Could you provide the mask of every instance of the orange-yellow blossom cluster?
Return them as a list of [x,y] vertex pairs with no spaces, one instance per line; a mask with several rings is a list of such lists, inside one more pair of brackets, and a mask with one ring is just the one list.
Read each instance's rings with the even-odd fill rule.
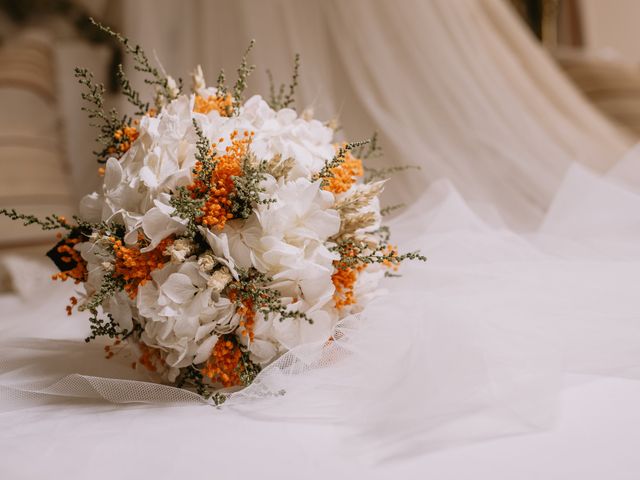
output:
[[330,170],[333,176],[327,178],[327,183],[324,187],[324,189],[333,193],[338,194],[346,192],[352,185],[356,183],[358,177],[362,177],[364,173],[362,162],[360,159],[353,157],[349,151],[347,151],[343,162]]
[[[254,340],[254,331],[256,312],[254,306],[253,299],[247,298],[237,310],[238,315],[242,318],[239,323],[240,332],[243,336],[247,337],[250,342]],[[229,299],[233,302],[235,302],[237,298],[237,294],[235,290],[230,290],[228,294]]]
[[80,240],[79,238],[66,238],[63,243],[59,245],[56,249],[58,253],[62,254],[61,259],[64,263],[75,265],[71,268],[52,275],[52,279],[65,281],[70,278],[72,278],[76,284],[87,281],[87,274],[86,263],[79,252],[73,248]]
[[193,111],[197,113],[206,114],[212,111],[217,111],[220,115],[229,117],[233,112],[233,99],[230,93],[223,96],[219,96],[215,95],[204,97],[196,94],[195,98]]
[[161,241],[156,248],[148,252],[141,252],[140,247],[136,245],[129,247],[123,245],[121,240],[112,237],[113,246],[115,258],[115,274],[125,281],[124,289],[132,299],[136,297],[139,286],[144,285],[147,281],[151,279],[151,274],[154,270],[162,268],[166,262],[167,258],[164,252],[169,245],[174,241],[174,237],[168,237]]
[[108,148],[108,153],[112,154],[121,153],[121,154],[126,152],[130,149],[132,144],[139,136],[139,132],[137,128],[132,126],[126,126],[120,129],[119,129],[114,132],[114,144]]
[[236,343],[222,337],[216,343],[209,359],[201,371],[202,374],[207,377],[214,383],[219,383],[226,387],[240,385],[241,381],[239,375],[239,365],[242,354],[240,348]]
[[[242,176],[242,162],[246,155],[254,133],[245,132],[241,138],[235,130],[230,136],[231,144],[226,147],[224,154],[216,156],[216,164],[207,183],[197,178],[188,188],[194,198],[198,198],[207,193],[207,199],[202,209],[202,215],[197,219],[201,224],[210,228],[215,227],[219,230],[223,230],[228,219],[234,218],[231,212],[232,201],[230,197],[235,189],[233,177]],[[196,175],[203,167],[202,162],[197,162],[195,168]],[[221,137],[218,142],[225,141]]]
[[336,270],[332,276],[332,281],[335,287],[335,292],[333,297],[336,308],[340,309],[346,306],[355,304],[357,300],[355,296],[355,286],[359,273],[366,268],[366,265],[345,266],[336,261]]

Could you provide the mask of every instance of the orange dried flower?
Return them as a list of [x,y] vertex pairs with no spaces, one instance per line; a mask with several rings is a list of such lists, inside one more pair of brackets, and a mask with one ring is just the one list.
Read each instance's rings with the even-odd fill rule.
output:
[[[63,255],[61,257],[62,262],[67,263],[74,266],[68,270],[64,270],[52,276],[52,280],[58,280],[65,281],[70,278],[73,279],[76,284],[87,281],[87,274],[86,263],[79,252],[73,248],[81,240],[78,238],[66,238],[62,244],[57,247],[57,252]],[[60,221],[64,221],[64,217],[60,217]]]
[[209,359],[201,371],[203,375],[209,378],[212,382],[221,384],[225,387],[240,385],[239,366],[242,355],[240,348],[236,343],[221,336],[216,343]]
[[327,184],[322,188],[335,194],[343,193],[347,191],[352,185],[356,183],[358,177],[362,177],[364,173],[362,162],[360,159],[353,157],[349,151],[347,151],[343,162],[330,170],[333,176],[327,178]]
[[136,297],[138,288],[151,279],[151,274],[154,270],[162,268],[168,259],[164,252],[169,245],[174,241],[174,237],[167,237],[159,243],[157,247],[148,252],[141,252],[140,247],[136,245],[131,247],[127,247],[123,245],[121,240],[112,239],[115,257],[115,274],[120,277],[125,281],[124,289],[132,299]]
[[[254,340],[254,330],[256,313],[253,301],[250,297],[244,300],[242,305],[237,309],[237,313],[243,318],[239,323],[240,332],[243,336],[247,337],[250,342]],[[235,302],[238,293],[234,290],[230,290],[227,297],[233,302]]]
[[356,303],[355,290],[355,286],[359,273],[366,268],[366,265],[359,265],[348,267],[336,261],[336,270],[332,276],[332,281],[335,287],[335,292],[333,297],[336,308],[340,309],[346,306],[351,305]]
[[119,129],[114,132],[114,145],[108,148],[108,153],[115,154],[118,150],[120,153],[124,153],[129,150],[132,144],[139,136],[139,132],[136,127],[126,126],[120,129]]
[[206,114],[214,110],[218,112],[222,116],[230,117],[233,112],[233,99],[230,93],[225,96],[221,96],[213,95],[205,98],[199,95],[195,96],[193,112]]
[[[235,188],[233,177],[242,175],[242,161],[246,156],[252,137],[251,135],[238,138],[238,132],[234,131],[231,135],[231,145],[227,146],[224,154],[216,157],[216,165],[207,184],[198,178],[187,188],[192,192],[192,196],[196,198],[208,192],[207,200],[202,209],[203,215],[197,220],[203,225],[210,228],[215,227],[220,230],[224,228],[227,220],[233,218],[231,211],[232,202],[230,197]],[[197,162],[195,168],[196,173],[202,169],[202,162]]]

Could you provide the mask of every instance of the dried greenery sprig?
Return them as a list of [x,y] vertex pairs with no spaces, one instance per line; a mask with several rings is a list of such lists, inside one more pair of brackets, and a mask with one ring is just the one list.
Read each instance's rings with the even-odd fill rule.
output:
[[108,157],[115,152],[113,145],[116,132],[129,125],[131,120],[126,116],[120,116],[114,108],[106,112],[104,100],[105,88],[102,84],[94,82],[93,74],[87,69],[76,67],[74,75],[79,83],[86,88],[86,92],[81,93],[81,98],[88,104],[82,107],[83,111],[87,112],[88,116],[92,121],[90,125],[98,128],[99,130],[97,141],[105,147],[102,150],[93,152],[98,158],[98,162],[105,163]]
[[391,175],[400,172],[412,169],[419,170],[422,168],[416,165],[403,165],[399,166],[386,167],[379,169],[369,168],[371,167],[365,167],[366,174],[364,178],[364,182],[367,183],[377,180],[387,179]]
[[174,209],[172,216],[176,216],[187,220],[186,230],[184,235],[190,238],[194,238],[196,236],[198,225],[197,219],[202,216],[202,209],[205,203],[205,198],[194,198],[189,190],[185,187],[181,186],[174,191],[169,202]]
[[209,140],[204,134],[202,129],[194,118],[192,121],[197,138],[195,157],[199,164],[199,168],[192,171],[196,178],[196,179],[204,183],[208,183],[212,173],[217,165],[216,154],[215,150],[213,149]]
[[72,230],[74,227],[68,223],[64,217],[54,214],[45,217],[41,219],[34,215],[18,213],[15,209],[0,209],[0,215],[4,215],[12,220],[17,220],[22,221],[24,226],[33,225],[38,225],[43,230],[52,230],[61,229]]
[[123,65],[119,63],[117,73],[122,93],[128,101],[131,104],[137,108],[136,115],[145,115],[149,110],[149,103],[141,100],[139,92],[133,88],[124,71]]
[[[221,406],[227,399],[227,395],[220,392],[216,392],[214,387],[205,382],[205,377],[199,368],[193,364],[184,369],[176,381],[176,387],[181,388],[191,388],[195,390],[197,394],[204,398],[213,402],[215,406]],[[242,378],[242,371],[240,375]]]
[[341,260],[336,268],[349,268],[360,265],[379,264],[387,264],[398,265],[406,260],[410,260],[427,261],[427,257],[423,256],[417,251],[400,254],[391,248],[384,242],[373,248],[367,243],[351,239],[348,239],[337,243],[331,250],[340,254]]
[[90,335],[84,339],[87,343],[101,336],[105,336],[112,339],[118,339],[123,340],[130,336],[136,329],[130,331],[121,327],[111,314],[107,314],[107,319],[99,318],[97,311],[93,311],[91,317],[89,318],[90,326]]
[[140,45],[132,45],[128,38],[113,30],[109,27],[102,24],[90,18],[91,23],[101,31],[109,35],[119,41],[127,53],[131,55],[134,63],[134,69],[148,75],[144,82],[150,85],[157,87],[166,99],[171,100],[175,97],[175,93],[169,83],[169,79],[157,68],[152,66],[146,54]]
[[246,386],[250,385],[261,371],[261,367],[257,364],[251,361],[249,352],[243,349],[240,360],[240,373],[239,377],[242,384]]
[[254,207],[259,204],[268,204],[276,202],[276,199],[262,198],[260,195],[266,191],[262,184],[266,177],[267,165],[267,161],[258,161],[250,154],[243,158],[242,163],[242,175],[232,177],[234,189],[230,196],[232,201],[231,210],[234,218],[240,218],[245,219],[249,217],[253,211]]
[[104,276],[101,284],[99,290],[94,293],[88,300],[88,301],[78,307],[78,311],[88,311],[96,315],[97,310],[105,301],[116,293],[124,288],[124,283],[122,278],[111,273]]
[[355,157],[363,160],[366,159],[377,157],[382,155],[382,149],[379,144],[378,137],[378,133],[374,131],[368,143],[364,145],[359,146],[353,149],[352,153]]
[[385,216],[397,210],[405,207],[405,204],[401,203],[400,204],[396,204],[387,206],[383,208],[379,211],[382,216]]
[[[197,232],[198,223],[197,219],[202,216],[202,209],[207,199],[207,192],[204,192],[203,197],[194,197],[192,193],[187,187],[181,186],[174,191],[169,204],[173,206],[175,211],[173,215],[187,220],[186,230],[185,235],[193,239]],[[216,155],[215,151],[211,147],[211,142],[204,134],[201,128],[195,119],[193,119],[193,125],[197,137],[195,157],[198,162],[198,168],[194,168],[193,173],[194,177],[203,184],[209,184],[211,176],[217,164]]]
[[282,294],[277,290],[268,286],[274,281],[268,276],[253,268],[246,270],[239,270],[239,279],[231,283],[228,288],[236,293],[236,298],[235,303],[239,306],[244,305],[247,301],[251,302],[256,312],[259,312],[266,316],[270,314],[274,314],[278,315],[280,321],[293,318],[303,319],[312,324],[313,320],[305,315],[305,313],[289,309],[282,303]]
[[255,40],[252,39],[242,58],[241,63],[237,70],[238,77],[234,86],[232,95],[234,100],[236,114],[239,110],[238,109],[242,101],[242,97],[243,93],[247,87],[247,79],[255,68],[255,65],[248,64],[248,56],[255,44]]
[[222,96],[226,95],[227,91],[227,87],[225,85],[225,81],[226,81],[224,69],[221,69],[217,78],[216,85],[217,96]]
[[289,86],[289,90],[283,99],[282,104],[283,108],[287,108],[293,104],[295,100],[295,91],[298,85],[299,72],[300,66],[300,54],[296,54],[294,58],[294,67],[291,84]]
[[280,84],[277,94],[275,88],[275,84],[271,70],[267,69],[266,73],[268,77],[269,83],[269,98],[268,103],[270,107],[274,110],[280,110],[282,107],[282,99],[285,93],[285,84]]
[[314,175],[313,180],[321,180],[324,187],[327,183],[329,178],[334,176],[332,170],[344,163],[348,152],[358,147],[368,144],[370,139],[366,140],[347,143],[339,147],[338,151],[331,160],[326,161],[322,169]]
[[291,82],[288,87],[288,92],[285,93],[286,89],[286,85],[282,84],[279,86],[277,94],[276,91],[273,76],[270,70],[267,70],[267,74],[269,81],[269,90],[270,94],[268,103],[273,110],[278,110],[292,106],[295,102],[295,92],[298,85],[300,65],[300,54],[296,54],[294,58],[294,65]]

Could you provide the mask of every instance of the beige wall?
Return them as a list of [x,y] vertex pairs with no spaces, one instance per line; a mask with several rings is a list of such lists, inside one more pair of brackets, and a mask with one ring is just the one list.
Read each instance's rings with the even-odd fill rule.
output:
[[589,49],[598,50],[608,49],[619,54],[628,60],[640,62],[640,0],[581,0],[583,16],[585,43]]

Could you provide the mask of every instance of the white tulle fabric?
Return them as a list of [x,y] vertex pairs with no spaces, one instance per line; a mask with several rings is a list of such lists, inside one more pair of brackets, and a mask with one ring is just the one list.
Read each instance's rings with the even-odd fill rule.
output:
[[[417,203],[391,222],[395,240],[406,249],[419,248],[429,256],[429,263],[405,265],[401,278],[387,280],[388,293],[372,303],[362,315],[350,317],[339,325],[335,341],[297,347],[264,370],[250,387],[232,395],[216,414],[231,410],[262,419],[333,422],[351,427],[360,441],[352,443],[373,456],[406,455],[469,441],[552,426],[565,373],[573,372],[636,377],[640,374],[640,195],[616,176],[602,178],[577,165],[569,171],[539,232],[525,236],[512,233],[490,209],[470,207],[447,181],[436,182]],[[193,393],[150,382],[129,367],[131,360],[124,351],[107,362],[99,344],[86,345],[81,339],[85,326],[80,318],[66,319],[50,311],[54,305],[62,310],[63,303],[52,294],[42,307],[3,321],[0,369],[1,408],[10,409],[50,402],[91,401],[207,404]],[[35,273],[24,260],[5,260],[17,283]],[[621,163],[621,172],[638,163],[635,154]]]

